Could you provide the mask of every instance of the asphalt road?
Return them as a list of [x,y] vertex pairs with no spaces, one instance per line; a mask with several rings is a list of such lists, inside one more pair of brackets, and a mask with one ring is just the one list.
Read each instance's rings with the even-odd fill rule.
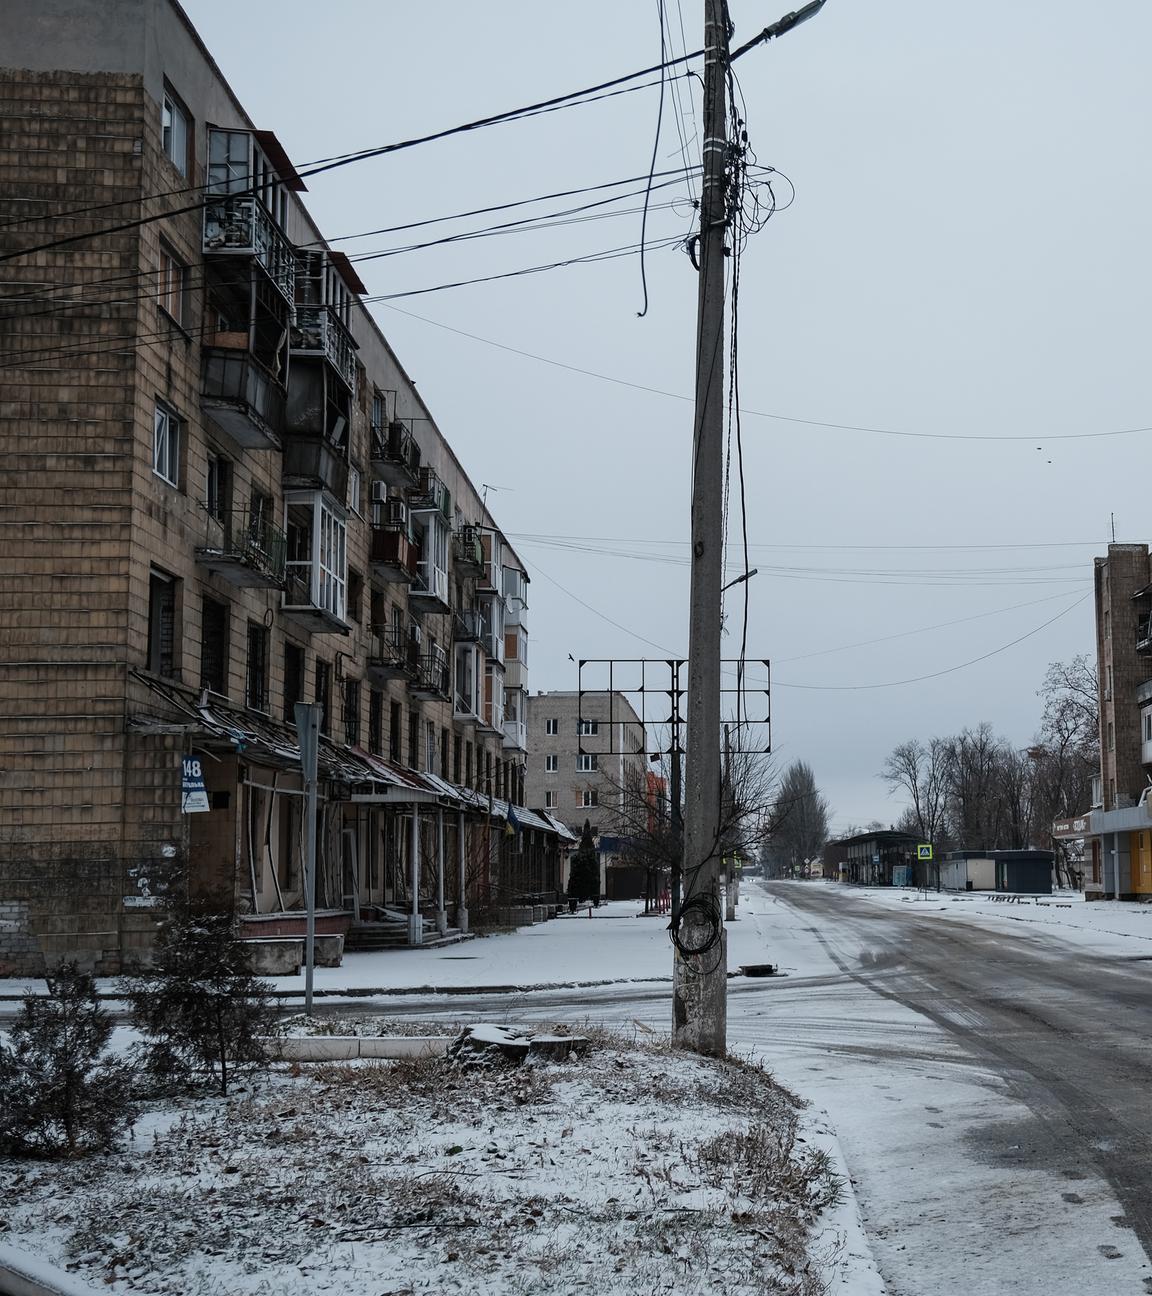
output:
[[[829,888],[766,884],[765,890],[808,920],[809,928],[847,980],[932,1022],[960,1055],[975,1060],[1001,1080],[1006,1120],[990,1123],[967,1138],[966,1153],[1016,1177],[1030,1170],[1054,1173],[1066,1181],[1062,1202],[1080,1205],[1079,1186],[1099,1176],[1109,1185],[1123,1212],[1110,1218],[1115,1234],[1085,1236],[1080,1250],[1098,1255],[1092,1291],[1152,1291],[1152,1270],[1134,1287],[1107,1263],[1133,1253],[1132,1236],[1152,1256],[1152,964],[1145,960],[1090,956],[1050,936],[1021,933],[1008,937],[963,923],[946,923],[914,909],[895,911]],[[1053,1292],[1085,1290],[1054,1271],[1048,1278]]]

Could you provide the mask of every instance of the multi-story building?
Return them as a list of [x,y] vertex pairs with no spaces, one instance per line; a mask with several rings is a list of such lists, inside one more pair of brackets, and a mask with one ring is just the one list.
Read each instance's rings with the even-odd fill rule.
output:
[[1152,782],[1152,561],[1146,544],[1111,544],[1105,557],[1094,560],[1101,757],[1098,804],[1090,813],[1088,845],[1091,849],[1084,884],[1086,898],[1118,898],[1152,894],[1152,802],[1146,793]]
[[[539,692],[527,699],[526,801],[562,821],[578,837],[587,820],[598,843],[602,873],[602,893],[613,896],[620,892],[613,870],[629,870],[629,883],[637,881],[628,856],[628,838],[650,813],[658,814],[664,793],[663,780],[648,768],[644,723],[624,693],[588,690]],[[639,870],[639,885],[643,886],[643,870]]]
[[301,777],[293,708],[300,700],[323,705],[317,930],[342,931],[357,919],[408,914],[412,941],[476,903],[557,889],[557,827],[523,810],[516,834],[495,829],[524,798],[527,576],[361,298],[366,290],[349,258],[328,246],[300,198],[306,186],[277,137],[249,119],[176,0],[8,0],[0,75],[0,251],[4,324],[0,344],[0,513],[6,550],[0,585],[0,973],[35,969],[67,953],[109,972],[132,963],[151,942],[154,903],[175,874],[230,898],[251,934],[290,933],[301,923]]

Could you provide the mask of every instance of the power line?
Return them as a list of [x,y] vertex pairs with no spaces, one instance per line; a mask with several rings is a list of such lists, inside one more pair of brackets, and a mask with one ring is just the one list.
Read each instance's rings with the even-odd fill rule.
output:
[[[621,93],[628,93],[662,84],[667,69],[688,62],[702,54],[702,50],[597,85],[416,137],[328,158],[295,171],[301,179],[353,164],[491,126],[597,101]],[[88,239],[123,232],[201,208],[214,199],[210,196],[190,204],[84,233],[61,236],[42,243],[0,254],[0,263]],[[622,90],[616,88],[657,72],[661,73],[661,81]],[[56,218],[49,212],[30,219],[43,221]],[[189,192],[202,191],[199,186]]]
[[[1152,432],[1152,425],[1102,431],[1048,435],[1035,433],[1017,435],[929,433],[811,419],[743,408],[742,413],[747,416],[828,429],[913,439],[984,442],[1048,442],[1116,437]],[[693,397],[591,370],[490,339],[396,307],[389,307],[423,323],[509,353],[612,384],[692,404]]]
[[833,685],[803,684],[774,680],[772,686],[810,691],[865,691],[902,686],[939,678],[956,672],[994,657],[1039,633],[1086,601],[1091,595],[1086,593],[1053,617],[1026,633],[991,651],[953,666],[941,670],[899,680],[868,684]]

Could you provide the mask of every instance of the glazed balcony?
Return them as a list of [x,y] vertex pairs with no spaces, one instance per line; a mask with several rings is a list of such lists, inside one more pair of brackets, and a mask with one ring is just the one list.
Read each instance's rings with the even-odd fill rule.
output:
[[430,466],[423,466],[418,472],[416,485],[409,490],[408,502],[410,511],[414,513],[439,513],[447,517],[450,511],[450,500],[448,491],[436,472]]
[[467,643],[480,643],[483,638],[483,629],[482,620],[478,611],[472,608],[454,611],[453,616],[453,638],[456,642]]
[[203,347],[203,370],[201,388],[201,408],[211,421],[238,445],[248,449],[278,449],[285,416],[285,391],[273,375],[258,362],[246,348],[246,335],[238,334],[240,345],[236,347],[210,346]]
[[293,306],[295,299],[296,256],[291,245],[260,200],[253,196],[222,195],[209,198],[204,208],[203,251],[206,256],[248,257],[258,263],[289,305]]
[[410,605],[415,612],[439,614],[447,613],[451,610],[449,600],[449,584],[447,572],[436,568],[421,557],[417,561],[409,592]]
[[196,563],[207,570],[220,575],[237,587],[258,588],[283,588],[286,576],[286,539],[283,531],[271,523],[260,513],[253,514],[247,510],[233,510],[220,515],[206,514],[207,519],[204,543],[195,548]]

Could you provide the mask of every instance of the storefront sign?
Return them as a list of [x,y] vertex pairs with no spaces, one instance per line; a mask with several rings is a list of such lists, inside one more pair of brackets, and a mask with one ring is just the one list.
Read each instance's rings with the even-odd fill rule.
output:
[[182,813],[206,812],[210,810],[209,801],[203,779],[201,761],[197,758],[186,756],[182,758],[182,785],[181,808]]
[[1058,840],[1072,840],[1084,837],[1089,834],[1089,817],[1086,815],[1073,818],[1058,819],[1053,822],[1052,829],[1052,836]]

